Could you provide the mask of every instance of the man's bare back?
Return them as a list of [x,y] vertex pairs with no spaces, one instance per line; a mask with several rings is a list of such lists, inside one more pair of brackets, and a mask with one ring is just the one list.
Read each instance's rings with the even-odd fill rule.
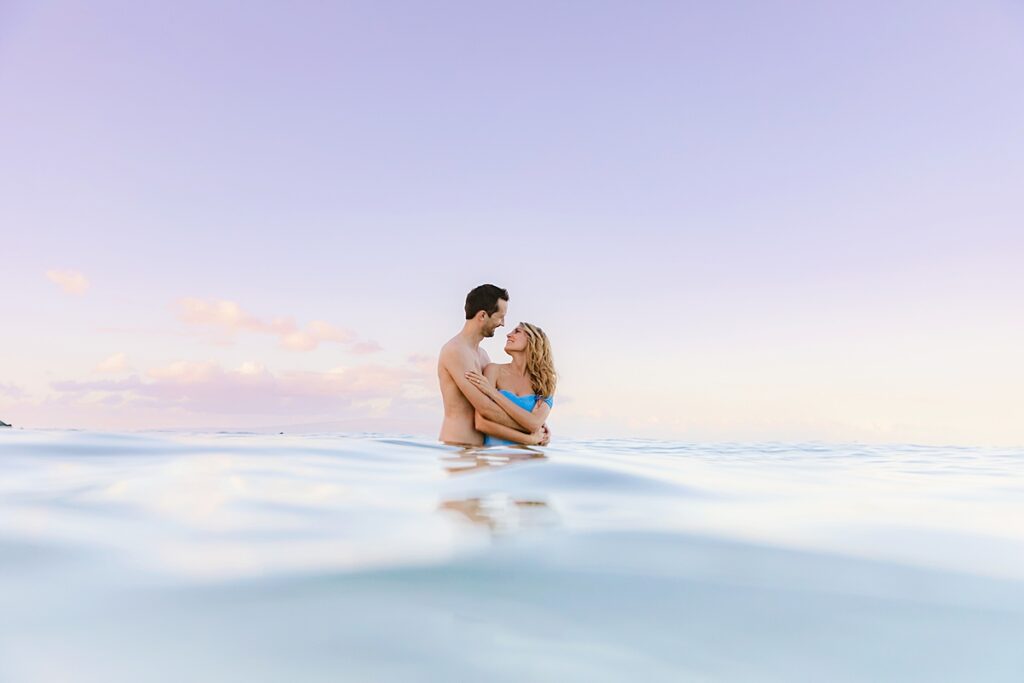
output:
[[446,443],[482,446],[485,437],[475,428],[475,408],[465,396],[454,379],[455,376],[461,377],[465,367],[471,367],[479,373],[491,361],[484,350],[474,345],[460,335],[456,335],[443,346],[440,352],[437,371],[444,407],[444,416],[439,439]]

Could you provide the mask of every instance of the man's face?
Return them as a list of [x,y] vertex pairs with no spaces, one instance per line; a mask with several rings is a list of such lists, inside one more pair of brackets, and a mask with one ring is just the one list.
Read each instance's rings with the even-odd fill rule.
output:
[[507,300],[499,299],[497,305],[497,311],[492,315],[484,319],[483,333],[486,338],[493,337],[496,329],[505,325],[505,320],[504,320],[507,308]]

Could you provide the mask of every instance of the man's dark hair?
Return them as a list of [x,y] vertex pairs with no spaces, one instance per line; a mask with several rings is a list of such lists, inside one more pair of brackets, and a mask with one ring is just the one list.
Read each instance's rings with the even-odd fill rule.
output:
[[498,309],[498,301],[501,300],[509,301],[509,295],[507,290],[496,286],[492,284],[483,284],[471,290],[466,297],[465,310],[467,320],[472,319],[478,312],[482,310],[489,316],[494,314]]

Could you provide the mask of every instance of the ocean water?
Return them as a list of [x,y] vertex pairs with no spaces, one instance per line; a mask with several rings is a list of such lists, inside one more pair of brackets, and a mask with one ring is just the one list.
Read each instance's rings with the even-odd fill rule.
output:
[[579,441],[561,439],[541,453],[509,448],[468,452],[422,439],[376,435],[168,434],[6,430],[0,432],[0,681],[771,681],[1024,681],[1024,450],[809,444],[691,444],[633,440]]

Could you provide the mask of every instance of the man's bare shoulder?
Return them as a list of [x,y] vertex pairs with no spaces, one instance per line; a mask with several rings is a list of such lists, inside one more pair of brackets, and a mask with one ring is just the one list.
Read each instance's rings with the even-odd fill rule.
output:
[[442,365],[446,365],[452,363],[464,364],[467,360],[471,362],[474,357],[473,350],[464,343],[459,337],[455,337],[443,345],[439,354],[439,360]]

